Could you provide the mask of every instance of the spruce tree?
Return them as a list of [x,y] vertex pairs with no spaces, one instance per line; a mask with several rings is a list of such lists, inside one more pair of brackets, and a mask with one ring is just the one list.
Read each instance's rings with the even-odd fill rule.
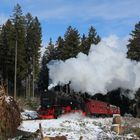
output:
[[87,37],[85,35],[84,33],[81,39],[81,52],[86,53],[84,54],[88,54],[89,50]]
[[79,52],[80,48],[80,35],[77,29],[73,28],[70,26],[67,28],[67,30],[64,36],[64,45],[63,54],[63,58],[64,60],[72,57],[76,57]]
[[[130,35],[131,35],[131,39],[130,37],[129,42],[127,46],[128,49],[127,54],[127,58],[128,58],[135,61],[139,62],[140,60],[140,22],[139,22],[135,25],[135,29],[132,31]],[[140,113],[139,112],[140,108],[139,104],[140,106],[140,87],[136,92],[136,114],[137,112],[136,116],[139,117],[140,117]]]
[[101,39],[99,35],[98,36],[96,30],[92,25],[89,30],[88,35],[86,41],[86,45],[87,43],[86,47],[85,52],[87,55],[90,49],[91,45],[91,44],[95,44],[95,45],[99,43]]
[[33,39],[32,29],[33,27],[32,26],[33,18],[31,14],[29,13],[27,13],[25,17],[25,26],[26,32],[25,39],[25,43],[26,59],[27,68],[26,73],[26,97],[30,97],[31,95],[31,88],[32,90],[31,86],[31,82],[32,84],[31,79],[32,67],[33,51],[33,41],[32,37]]
[[42,34],[41,25],[37,17],[35,17],[33,21],[33,27],[32,25],[33,29],[32,27],[33,38],[32,36],[33,42],[33,59],[34,73],[36,78],[37,78],[39,71],[39,61],[41,52],[40,54],[40,52],[42,40],[41,37],[42,39]]
[[135,29],[131,32],[130,36],[131,34],[131,38],[129,40],[129,44],[127,46],[128,50],[127,53],[127,57],[131,59],[131,60],[140,61],[140,22],[139,22],[135,25]]
[[16,43],[17,45],[17,79],[16,77],[17,81],[17,85],[18,93],[23,93],[24,90],[22,89],[23,87],[23,83],[25,80],[27,67],[26,60],[25,42],[25,17],[23,16],[21,7],[18,3],[14,8],[13,13],[11,20],[13,25],[14,25],[14,34],[13,34],[15,38],[15,51],[16,49]]
[[37,17],[33,18],[32,17],[32,16],[29,12],[26,16],[26,48],[27,56],[26,58],[28,66],[27,71],[27,73],[28,77],[26,81],[28,81],[28,88],[29,96],[31,96],[30,92],[32,91],[32,95],[34,96],[35,81],[36,83],[38,79],[39,69],[39,63],[40,55],[41,41],[42,43],[41,38],[42,36],[40,23]]
[[32,58],[31,65],[32,81],[32,94],[34,97],[35,84],[37,83],[39,71],[40,71],[39,66],[40,52],[42,40],[41,41],[42,36],[41,25],[37,17],[36,16],[33,20],[33,21],[30,26],[31,26],[31,32],[30,37],[31,35],[30,45],[32,49],[32,53],[30,57]]
[[14,62],[14,43],[13,30],[13,26],[10,20],[6,20],[8,21],[3,26],[1,31],[0,44],[0,69],[3,83],[6,84],[7,84],[7,88],[8,86],[9,81],[12,85],[13,82],[14,68],[14,66],[13,68]]
[[55,60],[56,55],[55,57],[55,50],[53,42],[52,44],[52,39],[51,37],[48,45],[44,53],[44,57],[46,57],[46,59],[47,63],[52,60]]
[[43,90],[47,90],[48,88],[49,83],[49,79],[48,75],[50,75],[48,73],[49,71],[47,67],[47,62],[48,62],[46,54],[44,52],[43,58],[42,56],[41,67],[41,71],[40,69],[38,84],[40,94],[41,93],[45,91]]
[[[41,47],[41,39],[42,35],[41,30],[41,26],[39,21],[37,17],[33,18],[31,14],[27,12],[26,16],[23,15],[21,7],[18,3],[14,8],[13,13],[10,19],[2,27],[2,29],[0,25],[0,75],[0,79],[4,79],[3,80],[5,83],[6,79],[11,82],[12,87],[14,87],[13,84],[15,80],[17,84],[18,93],[22,94],[24,92],[23,88],[25,89],[26,82],[28,79],[28,83],[31,83],[30,88],[32,88],[32,91],[34,91],[34,81],[36,81],[38,76],[39,70],[40,49]],[[15,79],[14,77],[15,73],[15,69],[17,73],[17,77]],[[14,66],[16,61],[14,60],[18,60],[17,61],[16,69]],[[17,52],[17,59],[14,58],[16,58],[15,52]],[[28,78],[29,74],[30,76],[30,81]]]
[[55,48],[56,59],[61,60],[63,60],[63,55],[64,43],[64,39],[60,36],[59,36],[56,42],[56,50]]
[[101,39],[99,35],[98,36],[96,30],[92,25],[89,30],[88,37],[88,41],[89,45],[94,44],[95,44],[95,45],[99,43]]
[[49,79],[48,73],[49,71],[47,65],[50,61],[55,59],[56,58],[55,54],[54,43],[53,45],[52,40],[51,37],[48,45],[49,46],[47,46],[42,58],[41,64],[41,68],[39,76],[39,79],[38,86],[41,93],[46,89],[46,90],[48,89]]
[[59,36],[56,43],[58,48],[63,48],[64,46],[64,39],[60,36]]

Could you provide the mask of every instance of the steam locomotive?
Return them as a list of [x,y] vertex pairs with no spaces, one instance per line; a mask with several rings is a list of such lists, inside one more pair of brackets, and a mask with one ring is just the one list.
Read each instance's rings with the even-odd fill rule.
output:
[[72,95],[66,94],[62,92],[51,91],[47,90],[41,96],[41,106],[38,111],[39,117],[41,119],[51,119],[59,117],[61,115],[73,112],[83,112],[81,113],[85,116],[106,116],[111,116],[114,114],[120,114],[120,108],[118,107],[105,102],[99,101],[94,99],[82,98],[74,95],[73,93]]

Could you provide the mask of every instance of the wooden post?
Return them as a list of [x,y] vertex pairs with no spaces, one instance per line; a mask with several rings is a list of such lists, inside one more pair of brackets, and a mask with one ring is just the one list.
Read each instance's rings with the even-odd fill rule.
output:
[[43,133],[41,123],[39,123],[39,128],[41,136],[41,139],[43,139]]
[[123,134],[124,130],[123,131],[122,120],[120,114],[114,114],[113,116],[113,120],[111,130],[115,132],[120,135]]

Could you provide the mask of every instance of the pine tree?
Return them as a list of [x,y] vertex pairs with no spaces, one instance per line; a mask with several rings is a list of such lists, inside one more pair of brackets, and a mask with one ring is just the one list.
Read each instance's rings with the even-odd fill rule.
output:
[[47,62],[48,62],[46,54],[44,52],[43,58],[42,56],[41,68],[39,76],[38,85],[40,93],[45,92],[43,91],[48,89],[49,82],[48,71],[49,71],[47,67]]
[[32,17],[31,13],[27,13],[25,17],[26,29],[26,33],[27,31],[28,30],[30,26],[33,21],[33,17]]
[[21,79],[22,81],[25,77],[26,73],[26,67],[27,67],[26,63],[25,59],[26,60],[25,42],[25,19],[23,15],[22,14],[22,10],[19,4],[17,4],[14,8],[12,19],[12,21],[14,25],[15,35],[14,33],[15,37],[15,42],[17,39],[17,47],[18,45],[17,50],[17,78],[21,83]]
[[86,53],[84,54],[88,54],[89,50],[87,37],[85,35],[84,33],[81,39],[81,52]]
[[131,35],[132,38],[129,39],[129,44],[127,46],[128,50],[127,53],[127,57],[131,59],[131,60],[140,61],[140,22],[138,22],[135,26],[135,28],[130,35]]
[[64,43],[64,39],[60,36],[59,36],[56,42],[56,46],[57,46],[55,50],[56,58],[56,59],[61,60],[63,60],[63,55]]
[[26,20],[25,24],[26,30],[25,43],[26,59],[27,68],[26,73],[26,97],[30,97],[31,95],[31,77],[32,67],[33,51],[33,37],[34,39],[32,32],[32,28],[33,28],[32,26],[33,18],[31,14],[29,13],[27,13],[25,17],[25,22]]
[[89,30],[88,37],[88,42],[91,46],[91,44],[95,44],[95,45],[99,43],[101,39],[99,35],[98,36],[96,30],[92,25]]
[[[42,35],[41,30],[41,26],[39,21],[37,17],[33,18],[31,14],[27,12],[26,16],[23,16],[22,10],[20,5],[18,3],[14,8],[13,13],[11,17],[1,29],[1,25],[0,27],[0,75],[0,80],[2,76],[3,81],[8,78],[8,80],[13,84],[17,79],[17,84],[16,88],[18,89],[18,93],[22,93],[24,92],[23,87],[24,89],[26,84],[25,84],[27,80],[29,75],[30,75],[30,79],[28,83],[31,83],[30,88],[32,87],[34,93],[34,81],[36,81],[38,76],[39,70],[40,49],[41,47],[41,39]],[[16,79],[13,75],[17,75]],[[15,52],[18,52],[16,56]],[[17,61],[17,65],[15,65],[16,64],[16,59]],[[15,74],[15,69],[16,71],[17,74]],[[17,66],[15,68],[14,65]],[[14,96],[16,96],[15,93]],[[17,59],[16,58],[17,55]]]
[[30,41],[29,45],[30,43],[29,47],[30,46],[32,51],[31,51],[32,53],[30,57],[31,57],[31,66],[32,82],[32,93],[33,97],[34,95],[35,84],[37,83],[39,71],[40,71],[39,66],[40,52],[42,40],[41,41],[42,35],[41,26],[39,21],[37,17],[35,17],[31,23],[30,28],[30,40],[28,41]]
[[90,50],[91,44],[95,44],[95,45],[99,43],[101,39],[99,35],[98,36],[96,30],[92,25],[89,30],[88,35],[86,42],[87,42],[86,50],[86,54],[88,54],[89,50]]
[[52,60],[55,60],[56,55],[55,57],[55,50],[53,42],[52,44],[52,39],[51,37],[48,45],[44,53],[44,57],[46,57],[47,63]]
[[39,79],[38,86],[41,93],[46,89],[46,90],[48,89],[49,81],[48,73],[49,71],[47,65],[50,61],[55,59],[56,55],[55,57],[55,50],[53,42],[52,44],[52,40],[51,37],[48,45],[49,46],[47,46],[42,58],[41,68],[39,76]]
[[13,30],[13,26],[10,20],[6,20],[8,21],[3,26],[1,31],[0,44],[0,61],[1,59],[0,64],[0,69],[3,83],[7,84],[7,88],[9,82],[13,83],[14,67],[13,68],[14,62],[14,43]]
[[80,35],[78,31],[79,30],[75,30],[77,29],[71,27],[70,25],[67,29],[67,30],[64,36],[64,45],[63,54],[63,58],[64,60],[72,57],[76,57],[79,52],[80,48]]
[[[130,36],[131,34],[131,38],[129,40],[129,44],[127,46],[128,49],[127,54],[127,58],[128,58],[135,61],[139,62],[140,60],[140,22],[139,22],[135,25],[135,29],[131,32]],[[139,114],[140,106],[140,87],[136,92],[136,112],[137,112],[136,116],[139,117],[140,117],[140,112]]]
[[63,48],[64,46],[64,39],[60,36],[59,36],[56,43],[58,48]]
[[33,38],[32,36],[33,42],[33,60],[34,70],[35,76],[37,79],[37,76],[39,72],[39,66],[40,52],[42,40],[41,37],[42,39],[42,34],[41,27],[40,23],[37,17],[35,17],[33,21],[33,27],[32,25],[33,29],[32,27]]
[[[14,8],[12,17],[11,19],[14,26],[14,34],[13,34],[15,37],[15,48],[16,46],[16,41],[17,43],[17,76],[16,80],[17,78],[17,83],[18,93],[23,93],[23,88],[22,90],[23,85],[24,84],[22,84],[25,79],[26,75],[27,64],[26,63],[26,59],[25,42],[25,18],[22,13],[22,10],[19,4],[17,4]],[[15,49],[16,51],[16,48]]]
[[[41,41],[42,43],[41,39],[42,35],[41,31],[41,27],[39,21],[37,17],[33,18],[32,17],[32,16],[29,12],[26,16],[26,48],[27,56],[26,58],[28,66],[27,71],[27,73],[28,77],[26,81],[28,81],[28,89],[29,87],[28,92],[30,97],[31,96],[30,92],[32,91],[32,94],[34,97],[34,90],[35,86],[34,85],[37,80],[39,72],[39,63],[40,55]],[[32,87],[32,90],[31,89]]]

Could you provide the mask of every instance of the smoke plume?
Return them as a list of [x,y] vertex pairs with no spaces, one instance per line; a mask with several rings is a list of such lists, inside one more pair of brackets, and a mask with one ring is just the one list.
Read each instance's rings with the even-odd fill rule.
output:
[[90,49],[90,51],[88,55],[82,54],[84,53],[79,53],[76,58],[71,58],[65,61],[52,61],[48,64],[49,70],[49,75],[53,85],[59,84],[62,85],[71,82],[70,87],[76,91],[84,92],[88,92],[92,95],[99,92],[105,94],[109,91],[116,89],[120,87],[124,89],[137,90],[140,86],[140,63],[135,62],[130,60],[126,58],[126,54],[127,48],[126,46],[127,42],[125,39],[121,40],[118,37],[114,36],[110,36],[109,38],[105,38],[97,45],[92,45]]

